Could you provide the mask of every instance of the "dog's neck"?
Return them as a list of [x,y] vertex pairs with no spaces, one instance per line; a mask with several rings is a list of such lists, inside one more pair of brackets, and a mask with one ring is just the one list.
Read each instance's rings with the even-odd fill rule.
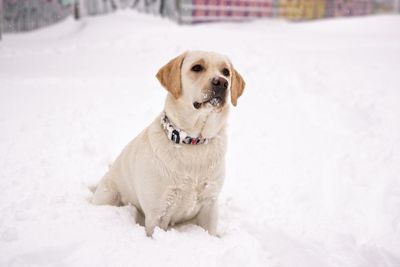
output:
[[170,122],[177,128],[185,132],[192,137],[197,138],[202,138],[211,139],[219,135],[219,134],[225,127],[229,110],[228,106],[223,107],[222,109],[218,111],[208,108],[204,108],[197,110],[191,105],[186,105],[182,102],[174,98],[170,95],[168,95],[165,102],[165,112],[168,117]]

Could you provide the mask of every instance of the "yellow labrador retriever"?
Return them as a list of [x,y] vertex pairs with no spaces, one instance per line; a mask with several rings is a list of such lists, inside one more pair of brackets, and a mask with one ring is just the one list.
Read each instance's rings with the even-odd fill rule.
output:
[[146,234],[151,237],[156,226],[165,230],[177,223],[190,222],[199,225],[211,234],[216,236],[217,216],[217,199],[223,183],[227,140],[226,135],[226,123],[230,104],[228,100],[235,106],[245,87],[245,82],[226,57],[212,52],[189,51],[173,59],[160,69],[156,76],[162,85],[168,92],[163,112],[141,133],[126,146],[95,189],[92,202],[97,205],[132,205],[136,221],[144,218]]

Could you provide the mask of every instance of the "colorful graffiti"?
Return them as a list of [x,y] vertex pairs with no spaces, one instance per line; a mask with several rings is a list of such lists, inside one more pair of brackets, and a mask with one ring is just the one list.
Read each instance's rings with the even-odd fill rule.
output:
[[326,5],[326,1],[322,0],[281,0],[279,7],[280,12],[280,16],[285,17],[292,20],[304,20],[315,19],[324,17],[325,13]]
[[181,22],[188,23],[225,20],[242,20],[251,19],[259,17],[284,17],[290,20],[306,20],[323,18],[328,17],[355,16],[359,16],[373,14],[383,12],[396,12],[395,4],[397,0],[181,0]]
[[188,1],[182,0],[180,4],[182,21],[190,21],[194,22],[201,21],[226,20],[226,19],[237,20],[265,17],[271,17],[275,15],[278,0],[212,0],[198,0]]

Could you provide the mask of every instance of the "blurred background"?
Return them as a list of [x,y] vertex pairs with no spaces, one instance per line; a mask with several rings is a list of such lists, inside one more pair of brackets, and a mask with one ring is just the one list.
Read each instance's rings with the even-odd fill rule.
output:
[[267,18],[280,17],[295,21],[350,16],[362,16],[383,13],[396,13],[400,12],[399,0],[169,0],[47,0],[2,0],[0,19],[1,26],[0,31],[5,32],[14,32],[29,31],[59,22],[69,16],[74,16],[77,20],[83,17],[109,13],[119,9],[133,8],[144,12],[167,17],[179,23],[187,24],[200,22],[219,21],[240,21],[261,18]]

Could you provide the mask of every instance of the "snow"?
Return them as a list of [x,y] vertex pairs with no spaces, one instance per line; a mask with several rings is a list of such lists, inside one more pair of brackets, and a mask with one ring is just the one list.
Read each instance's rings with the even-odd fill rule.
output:
[[[188,26],[179,26],[167,20],[125,10],[109,16],[89,18],[79,22],[71,20],[32,33],[5,35],[0,46],[0,266],[196,266],[369,267],[400,267],[400,26],[400,16],[380,16],[299,23],[290,23],[278,20],[264,20],[248,23],[223,23]],[[167,232],[157,229],[153,239],[146,238],[143,227],[134,224],[128,207],[92,206],[87,201],[91,194],[88,186],[96,184],[121,149],[162,111],[165,92],[154,77],[158,69],[171,58],[188,49],[210,50],[228,55],[247,82],[247,88],[230,115],[226,181],[220,199],[219,238],[212,237],[196,226],[179,227]]]

